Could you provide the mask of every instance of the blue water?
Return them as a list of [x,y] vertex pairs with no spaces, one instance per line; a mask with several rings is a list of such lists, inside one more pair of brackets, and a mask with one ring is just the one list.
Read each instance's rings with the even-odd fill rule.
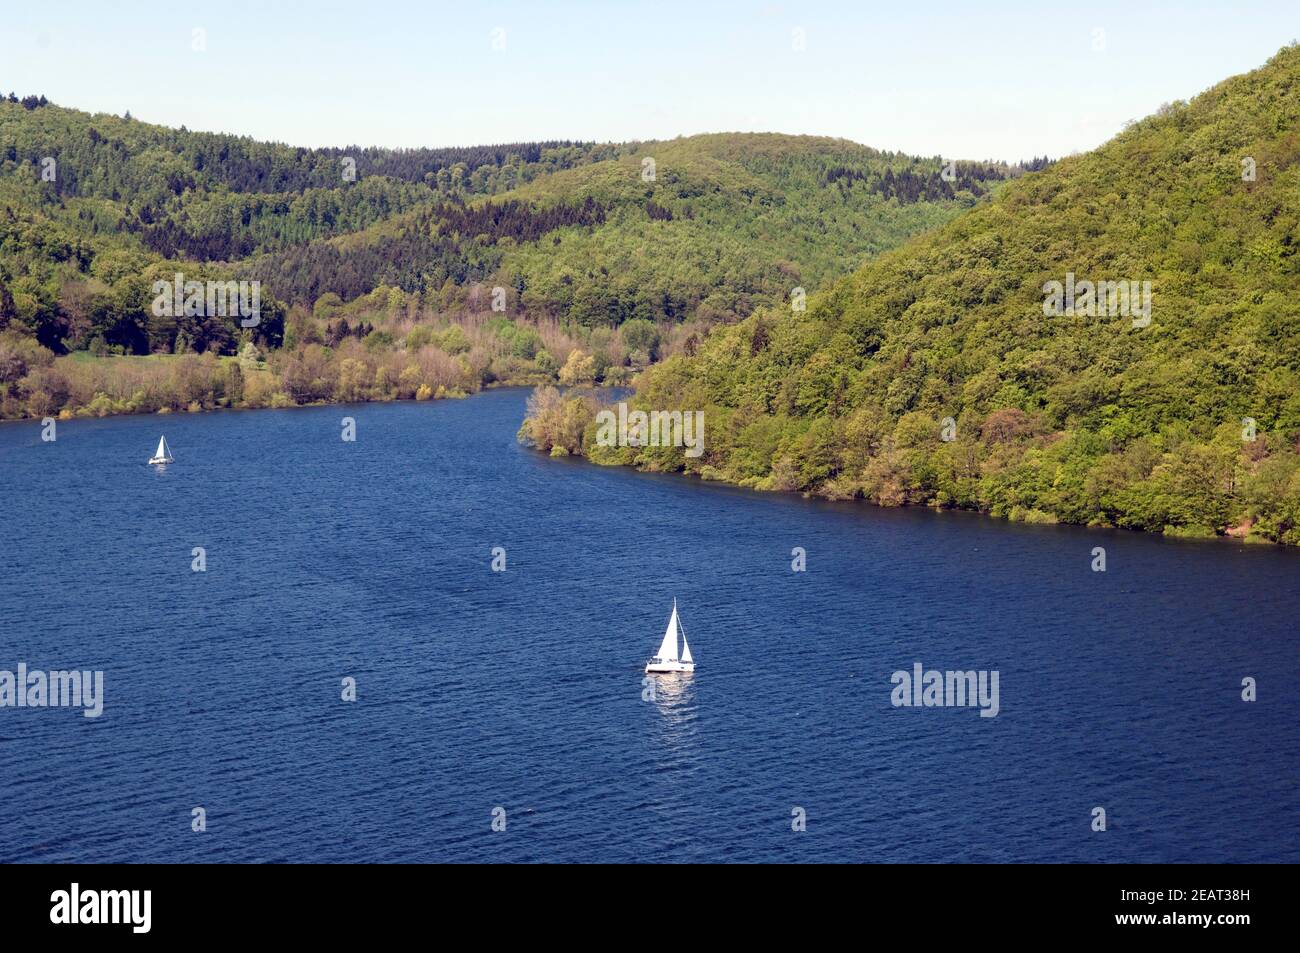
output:
[[[60,422],[56,443],[42,443],[38,423],[0,425],[0,669],[103,669],[106,707],[98,720],[69,709],[0,708],[0,861],[1300,861],[1300,552],[1227,543],[1179,542],[1139,534],[1006,524],[977,516],[818,502],[551,459],[516,445],[526,391],[504,390],[456,401]],[[919,661],[927,668],[999,671],[1000,714],[982,719],[975,708],[893,708],[890,675]],[[657,646],[675,596],[700,669],[692,677],[658,679],[655,700],[643,700],[642,663]],[[144,463],[165,431],[177,463],[160,471]],[[1242,677],[1258,679],[1258,702],[1240,700]],[[342,416],[356,417],[357,442],[340,441]],[[506,547],[507,572],[490,571],[492,547]],[[206,547],[207,572],[191,572],[192,547]],[[794,546],[807,549],[807,572],[790,571]],[[357,702],[340,700],[342,678],[357,679]],[[1093,807],[1105,807],[1109,830],[1091,831]],[[206,808],[207,832],[191,831],[192,808]],[[1093,547],[1106,547],[1107,572],[1092,572]],[[806,811],[807,830],[792,831],[793,809]],[[491,830],[495,807],[505,809],[506,830]]]

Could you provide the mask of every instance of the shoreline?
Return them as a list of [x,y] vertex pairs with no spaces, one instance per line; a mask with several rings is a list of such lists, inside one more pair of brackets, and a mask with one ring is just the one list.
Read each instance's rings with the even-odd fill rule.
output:
[[[563,390],[571,389],[553,381],[541,382],[495,381],[472,391],[449,391],[440,396],[431,396],[427,398],[409,397],[394,397],[357,400],[324,400],[301,403],[294,402],[253,406],[205,406],[195,410],[187,408],[176,409],[170,408],[148,411],[97,413],[61,410],[54,415],[0,418],[0,427],[23,424],[41,424],[48,418],[60,423],[82,420],[95,420],[115,418],[194,416],[212,413],[273,410],[288,410],[334,406],[401,403],[430,403],[447,400],[463,400],[488,391],[516,388],[530,390],[540,386],[551,386]],[[621,383],[592,383],[580,385],[583,389],[606,390],[628,389],[628,385]]]
[[889,511],[925,511],[937,514],[964,514],[1014,526],[1054,527],[1136,534],[1182,544],[1234,544],[1241,549],[1256,549],[1300,553],[1300,547],[1256,536],[1174,534],[1111,525],[1061,521],[1041,522],[1017,520],[975,508],[912,503],[884,504],[863,497],[837,498],[814,492],[794,490],[768,489],[744,485],[724,479],[706,479],[698,474],[680,470],[646,470],[634,464],[614,462],[604,463],[593,460],[585,453],[571,454],[556,458],[546,452],[525,444],[526,449],[548,459],[581,463],[593,467],[625,470],[640,475],[688,480],[699,484],[757,496],[772,495],[849,508],[863,506]]
[[[1102,524],[1082,523],[1057,520],[1046,523],[1018,520],[977,508],[911,503],[889,504],[877,502],[864,497],[838,498],[815,492],[794,490],[766,489],[721,479],[708,479],[685,470],[663,471],[648,470],[631,463],[611,462],[606,464],[592,459],[584,452],[567,454],[559,459],[575,461],[594,467],[623,469],[637,474],[679,478],[745,493],[794,497],[822,503],[849,506],[865,505],[883,510],[922,510],[938,513],[964,513],[1014,525],[1057,526],[1135,533],[1181,543],[1204,544],[1234,543],[1243,548],[1263,547],[1284,551],[1300,551],[1300,547],[1256,536],[1175,534]],[[330,400],[253,407],[235,406],[205,407],[199,410],[163,410],[129,413],[88,414],[74,412],[53,417],[58,422],[106,419],[116,417],[169,417],[175,415],[197,415],[225,412],[247,412],[398,403],[430,403],[446,400],[465,400],[485,392],[511,389],[530,390],[540,386],[552,386],[566,391],[553,382],[535,382],[495,381],[472,392],[455,392],[423,399],[399,397],[381,399],[340,401]],[[42,424],[45,418],[24,417],[0,420],[0,427],[24,424]],[[615,391],[628,388],[626,384],[593,383],[580,386],[584,389]],[[548,452],[521,442],[524,448],[549,459],[555,459]]]

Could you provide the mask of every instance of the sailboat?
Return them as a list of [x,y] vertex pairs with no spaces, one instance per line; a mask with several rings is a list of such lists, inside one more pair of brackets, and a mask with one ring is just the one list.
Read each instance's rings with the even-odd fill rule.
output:
[[157,464],[166,464],[174,462],[172,455],[166,441],[165,436],[161,436],[155,455],[148,461],[150,465]]
[[[657,673],[675,673],[679,672],[690,673],[694,671],[695,666],[684,630],[680,625],[676,602],[674,598],[672,613],[662,642],[655,657],[650,659],[646,664],[645,670],[646,674]],[[680,630],[681,636],[681,653],[678,652],[678,634]]]

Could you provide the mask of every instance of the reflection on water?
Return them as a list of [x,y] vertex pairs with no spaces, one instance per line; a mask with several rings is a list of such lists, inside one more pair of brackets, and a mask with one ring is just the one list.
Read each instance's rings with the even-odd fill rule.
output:
[[654,699],[661,713],[672,722],[681,722],[689,712],[693,716],[694,708],[694,692],[693,673],[678,672],[653,676]]
[[670,753],[671,758],[676,758],[695,746],[696,736],[695,724],[697,715],[695,680],[693,673],[673,673],[653,676],[653,702],[661,717],[658,721],[660,749]]

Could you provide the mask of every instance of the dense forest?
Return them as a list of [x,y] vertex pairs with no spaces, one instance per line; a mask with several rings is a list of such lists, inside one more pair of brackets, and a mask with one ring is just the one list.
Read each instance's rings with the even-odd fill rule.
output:
[[[620,146],[613,154],[526,179],[506,197],[460,197],[402,214],[358,232],[269,253],[253,263],[253,273],[291,299],[309,301],[329,291],[349,300],[383,283],[417,295],[443,311],[463,307],[474,283],[512,288],[523,312],[573,321],[588,327],[613,326],[635,317],[670,324],[694,317],[705,324],[738,320],[762,305],[786,299],[795,287],[811,288],[910,236],[949,219],[1024,169],[987,163],[955,163],[954,183],[940,180],[942,162],[888,154],[837,140],[770,135],[717,136]],[[870,186],[847,187],[831,173],[845,168],[876,182],[943,181],[941,191],[888,194]]]
[[[989,202],[869,263],[810,298],[806,311],[766,307],[735,325],[714,329],[691,355],[675,355],[640,376],[633,406],[645,410],[703,410],[707,421],[706,451],[694,459],[673,448],[597,446],[594,402],[540,391],[520,437],[554,453],[586,453],[592,460],[688,473],[762,489],[799,491],[835,498],[974,509],[1015,520],[1127,527],[1181,536],[1225,535],[1300,545],[1300,74],[1300,47],[1290,46],[1257,71],[1227,80],[1188,102],[1170,103],[1092,153],[1075,156],[1010,184]],[[1080,297],[1063,308],[1059,289],[1076,283]]]
[[[165,128],[124,116],[90,114],[52,104],[40,95],[0,97],[0,417],[82,412],[108,413],[334,399],[336,392],[376,399],[472,390],[498,381],[556,380],[577,350],[591,360],[598,382],[616,382],[670,353],[688,353],[711,325],[735,321],[848,273],[857,264],[978,204],[1027,167],[903,156],[833,139],[772,135],[717,135],[648,143],[601,144],[561,141],[446,149],[298,148],[235,136]],[[201,283],[259,282],[260,317],[247,325],[231,314],[155,313],[156,286],[178,276]],[[281,386],[282,372],[306,363],[320,368],[312,387]],[[336,388],[345,359],[365,364],[368,385]],[[457,353],[438,344],[454,325],[473,346]],[[203,368],[203,387],[173,364]],[[230,380],[260,374],[252,391]],[[366,347],[345,358],[349,342]]]

